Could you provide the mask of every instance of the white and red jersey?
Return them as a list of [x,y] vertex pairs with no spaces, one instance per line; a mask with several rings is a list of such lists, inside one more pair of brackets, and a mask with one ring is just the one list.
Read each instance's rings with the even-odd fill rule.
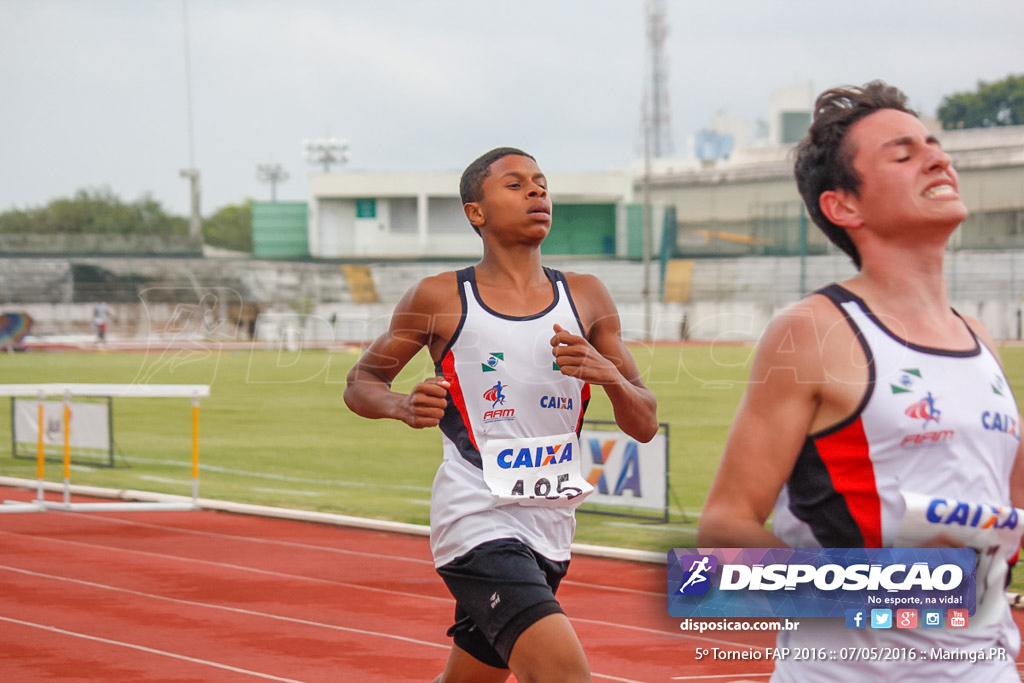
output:
[[847,629],[841,620],[830,620],[780,636],[780,646],[826,648],[881,647],[958,652],[1003,647],[1007,660],[972,663],[966,659],[947,661],[830,661],[778,662],[773,682],[890,680],[909,681],[959,680],[1018,681],[1014,659],[1021,643],[1003,594],[1007,556],[1013,553],[1020,536],[1008,486],[1020,440],[1019,411],[1001,366],[987,347],[976,339],[973,350],[957,351],[927,348],[908,343],[875,316],[862,300],[836,284],[819,291],[839,307],[859,340],[867,358],[868,386],[855,414],[834,427],[808,437],[774,510],[773,532],[791,547],[916,547],[943,532],[982,552],[992,550],[986,579],[992,587],[983,606],[979,600],[976,625],[966,629]]
[[552,287],[553,301],[547,308],[531,316],[517,317],[497,313],[481,301],[472,267],[457,271],[458,291],[462,304],[462,319],[435,369],[450,382],[448,406],[440,425],[443,438],[443,460],[433,483],[431,510],[431,545],[437,567],[447,563],[481,543],[500,538],[516,538],[551,560],[568,560],[575,527],[574,510],[593,487],[582,477],[578,436],[590,394],[589,384],[562,374],[555,363],[550,343],[556,323],[573,334],[584,334],[563,273],[545,268]]

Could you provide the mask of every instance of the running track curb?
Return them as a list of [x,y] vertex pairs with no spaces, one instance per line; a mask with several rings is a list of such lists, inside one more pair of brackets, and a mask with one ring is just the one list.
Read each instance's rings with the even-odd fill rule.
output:
[[[320,512],[300,510],[200,498],[196,501],[199,509],[227,512],[318,523],[423,536],[429,536],[430,526]],[[79,495],[126,501],[192,503],[192,497],[134,490],[104,488],[72,484],[69,488],[70,492]],[[657,564],[667,564],[667,554],[649,551],[574,543],[571,548],[574,554],[593,557]],[[0,476],[0,486],[37,490],[40,484],[37,480]],[[65,485],[51,482],[42,482],[43,488],[47,491],[63,492]]]

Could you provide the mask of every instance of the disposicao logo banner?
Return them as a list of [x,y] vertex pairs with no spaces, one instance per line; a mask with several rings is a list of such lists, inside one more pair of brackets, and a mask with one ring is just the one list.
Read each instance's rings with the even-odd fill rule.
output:
[[967,609],[972,616],[975,612],[976,552],[968,548],[835,548],[813,549],[789,548],[719,548],[711,549],[677,548],[668,552],[667,586],[668,612],[673,617],[844,617],[847,609],[903,608],[926,609]]

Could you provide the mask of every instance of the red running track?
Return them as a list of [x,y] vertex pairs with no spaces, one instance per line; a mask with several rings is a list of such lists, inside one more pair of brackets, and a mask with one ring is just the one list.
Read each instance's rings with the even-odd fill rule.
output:
[[[0,679],[8,683],[103,682],[231,683],[262,680],[313,683],[429,682],[443,667],[451,644],[444,633],[452,618],[453,603],[434,571],[425,537],[211,511],[50,512],[0,514]],[[767,681],[772,667],[768,662],[694,661],[697,648],[743,649],[770,646],[775,636],[765,632],[740,632],[725,638],[685,634],[666,612],[665,566],[576,556],[559,595],[588,653],[594,681],[722,683]],[[3,488],[3,500],[30,500],[32,492]]]

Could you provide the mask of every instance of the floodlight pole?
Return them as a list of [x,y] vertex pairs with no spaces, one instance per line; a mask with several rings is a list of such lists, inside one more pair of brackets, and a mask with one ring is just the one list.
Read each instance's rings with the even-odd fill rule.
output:
[[194,239],[202,239],[200,204],[200,174],[195,162],[194,127],[193,123],[191,73],[191,64],[189,46],[189,28],[187,6],[187,0],[182,0],[183,38],[186,90],[187,127],[189,154],[189,167],[180,171],[180,176],[190,179],[190,211],[189,236]]
[[180,170],[181,177],[188,178],[190,182],[190,210],[189,233],[190,237],[195,238],[201,238],[200,189],[200,173],[198,169],[194,168],[189,168]]
[[321,138],[312,140],[303,140],[304,154],[309,163],[323,164],[324,173],[329,173],[331,164],[335,163],[344,164],[349,159],[348,140],[335,138]]
[[271,202],[277,202],[276,188],[278,183],[287,181],[290,176],[284,168],[279,164],[259,164],[257,167],[257,178],[259,181],[269,183],[271,187]]
[[644,311],[643,315],[644,337],[645,341],[650,341],[652,337],[652,310],[650,277],[651,273],[652,229],[652,209],[650,188],[651,180],[651,126],[650,117],[645,105],[644,126],[644,169],[643,192],[643,217],[642,236],[643,292]]

